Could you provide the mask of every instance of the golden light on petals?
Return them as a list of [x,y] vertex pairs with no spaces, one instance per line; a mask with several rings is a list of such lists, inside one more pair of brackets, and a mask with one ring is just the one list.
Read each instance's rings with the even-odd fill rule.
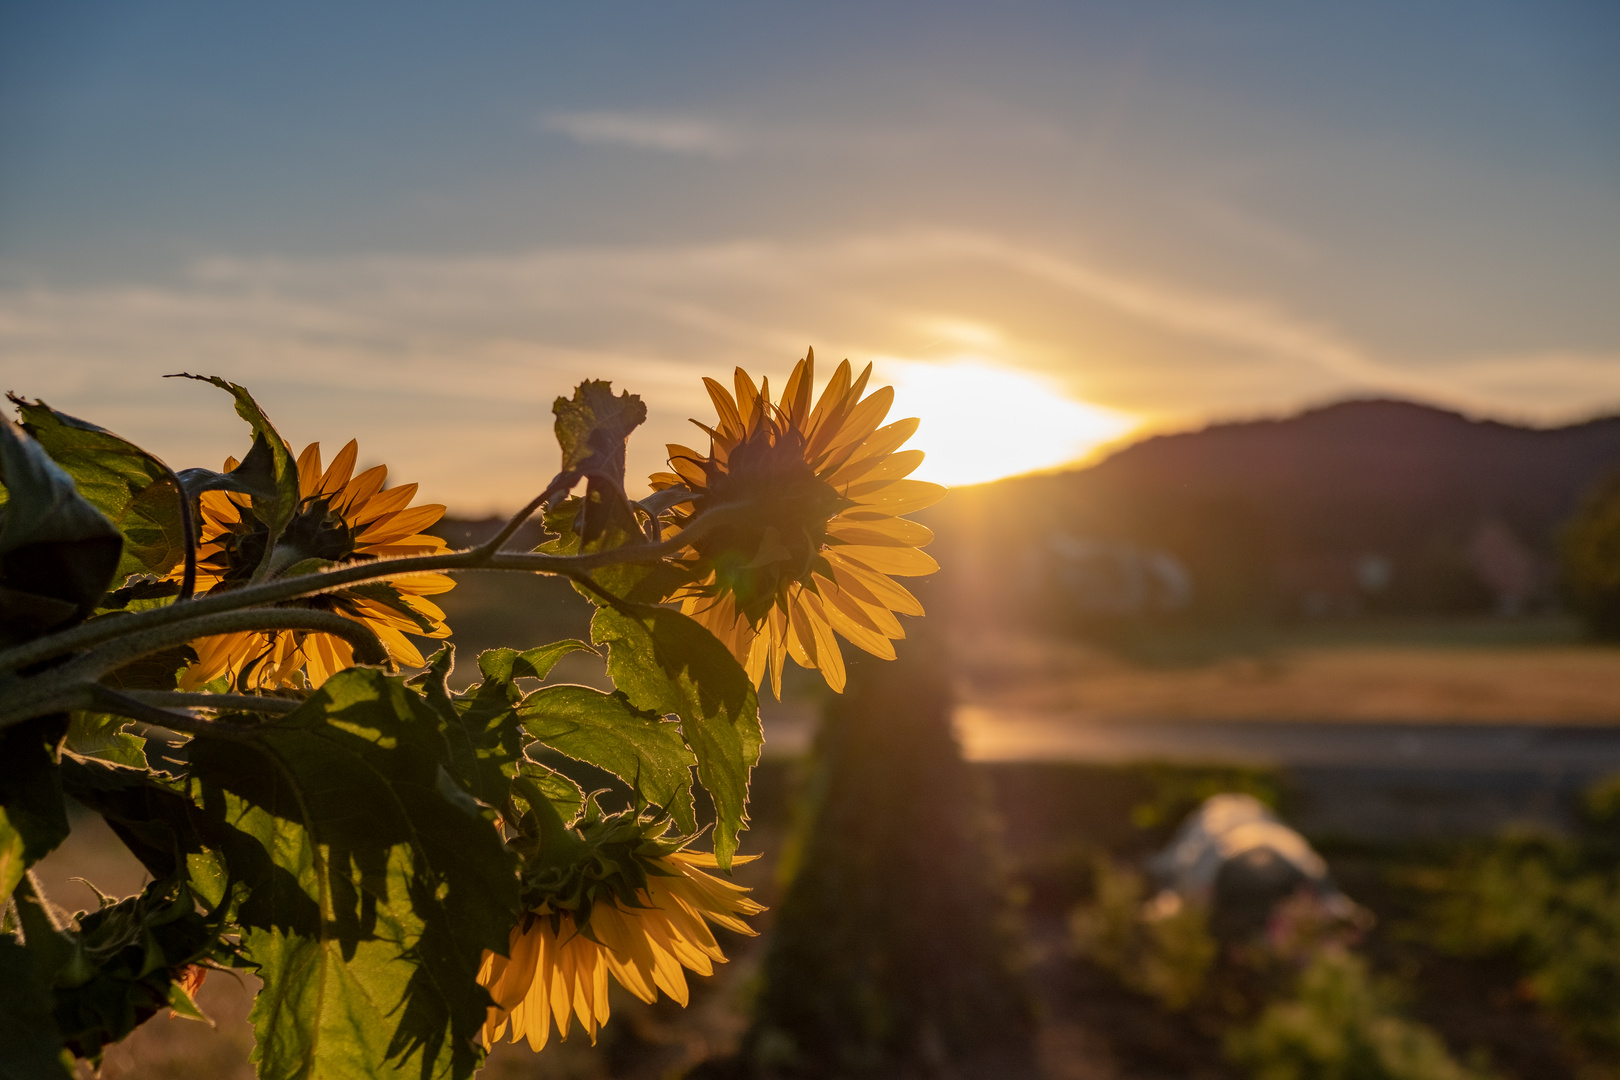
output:
[[856,377],[845,360],[812,405],[813,353],[796,366],[779,398],[773,402],[769,386],[736,369],[733,390],[704,379],[718,417],[714,427],[696,422],[711,437],[708,454],[675,444],[669,446],[671,471],[649,478],[655,491],[684,485],[694,496],[673,508],[666,535],[673,535],[697,514],[715,507],[741,507],[747,524],[719,526],[695,541],[682,556],[699,580],[677,596],[682,610],[712,631],[745,667],[757,686],[769,670],[778,697],[785,659],[821,672],[830,687],[841,691],[847,678],[837,637],[886,660],[895,657],[892,642],[906,635],[895,614],[921,615],[923,608],[894,577],[928,575],[939,567],[921,548],[933,539],[928,528],[901,516],[930,506],[946,493],[940,485],[906,478],[924,460],[921,451],[899,449],[918,428],[916,418],[884,423],[894,397],[888,386],[866,394],[871,365]]
[[[443,505],[410,506],[418,486],[410,484],[384,490],[387,466],[377,466],[354,475],[358,445],[351,439],[323,471],[319,443],[309,444],[297,460],[301,502],[278,547],[291,559],[310,558],[334,563],[370,558],[427,554],[446,548],[444,540],[419,532],[443,516]],[[312,631],[285,631],[270,633],[243,632],[199,639],[191,644],[199,659],[180,674],[181,689],[196,689],[223,675],[241,689],[266,689],[297,684],[300,674],[314,687],[353,664],[353,646],[339,637]],[[407,635],[441,638],[449,636],[442,609],[426,598],[450,590],[455,582],[445,574],[423,573],[389,579],[383,590],[343,590],[313,598],[312,605],[358,620],[375,632],[392,659],[401,666],[421,666],[425,659]],[[201,495],[197,573],[198,594],[244,585],[257,566],[264,544],[263,528],[247,512],[247,496],[211,490]],[[238,464],[228,459],[227,472]]]
[[586,926],[580,927],[573,913],[544,906],[524,916],[511,932],[508,957],[485,951],[478,978],[493,1000],[482,1032],[486,1049],[510,1032],[510,1042],[525,1039],[536,1052],[548,1043],[553,1025],[564,1040],[576,1019],[594,1044],[598,1029],[609,1019],[608,976],[642,1000],[652,1004],[660,990],[683,1006],[689,1001],[685,970],[710,976],[714,964],[727,961],[708,926],[709,922],[749,936],[755,933],[742,918],[765,910],[746,895],[749,890],[704,872],[718,867],[712,854],[678,852],[656,859],[646,889],[637,893],[637,906],[625,907],[612,900],[595,903]]

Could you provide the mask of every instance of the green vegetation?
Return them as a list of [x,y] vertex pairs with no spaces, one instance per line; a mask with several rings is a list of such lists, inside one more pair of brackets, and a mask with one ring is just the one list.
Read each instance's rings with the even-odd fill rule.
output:
[[1434,918],[1436,944],[1454,954],[1469,956],[1508,955],[1525,972],[1525,989],[1560,1022],[1574,1042],[1597,1059],[1620,1060],[1620,776],[1595,787],[1586,797],[1582,832],[1573,839],[1510,838],[1472,856],[1450,874]]
[[1458,1064],[1434,1032],[1401,1016],[1394,991],[1372,978],[1365,961],[1352,953],[1329,949],[1318,954],[1300,975],[1293,995],[1267,1006],[1253,1026],[1232,1032],[1227,1041],[1228,1057],[1248,1070],[1254,1080],[1480,1080],[1488,1074]]
[[1160,909],[1144,908],[1145,884],[1141,874],[1102,855],[1093,860],[1094,902],[1074,909],[1069,918],[1070,942],[1076,952],[1112,973],[1125,986],[1152,997],[1170,1011],[1180,1011],[1190,1006],[1203,990],[1217,956],[1218,945],[1207,930],[1207,913],[1197,906],[1180,904]]
[[[713,526],[710,518],[661,543],[660,512],[624,496],[624,442],[646,413],[639,399],[590,381],[553,405],[564,468],[501,532],[480,546],[457,551],[409,534],[438,517],[438,506],[407,508],[414,484],[382,491],[382,470],[353,475],[353,442],[322,473],[317,445],[297,458],[245,388],[209,378],[233,397],[253,441],[227,472],[171,468],[121,437],[35,402],[17,401],[22,425],[0,420],[0,1040],[0,1075],[66,1079],[163,1008],[201,1018],[192,994],[206,968],[249,968],[262,982],[250,1014],[260,1078],[412,1076],[465,1080],[481,1066],[489,1041],[491,963],[543,917],[566,909],[587,943],[590,912],[566,886],[586,875],[647,885],[641,865],[708,836],[712,867],[727,871],[748,818],[749,780],[762,743],[755,685],[734,655],[706,628],[639,587],[656,574],[683,583],[698,571],[669,562],[682,540]],[[445,636],[432,604],[414,605],[410,585],[439,572],[473,568],[558,576],[591,594],[590,639],[482,653],[475,686],[453,688],[454,646],[422,658],[404,633]],[[63,920],[45,894],[34,866],[70,837],[69,797],[101,817],[153,879],[142,893]],[[628,805],[618,816],[645,844],[590,845],[603,810],[568,774],[582,769],[613,777]],[[603,657],[615,691],[542,684],[570,653]],[[551,503],[546,553],[502,549],[526,519]],[[618,927],[651,905],[632,888]],[[587,1018],[575,992],[556,1021],[565,1034],[569,1007]],[[593,1024],[608,1019],[605,987],[591,1010]],[[554,1014],[536,1006],[542,1037]]]
[[1565,528],[1561,553],[1565,597],[1570,606],[1580,617],[1591,635],[1604,640],[1620,640],[1620,471],[1601,480],[1587,495],[1581,507]]

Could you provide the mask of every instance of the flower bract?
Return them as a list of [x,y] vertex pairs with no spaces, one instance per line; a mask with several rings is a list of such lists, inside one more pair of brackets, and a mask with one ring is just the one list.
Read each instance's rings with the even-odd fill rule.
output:
[[508,957],[486,951],[478,978],[493,1000],[482,1034],[487,1048],[509,1031],[512,1043],[525,1037],[535,1051],[547,1044],[553,1023],[565,1039],[575,1017],[594,1043],[599,1027],[609,1019],[608,976],[642,1000],[652,1004],[660,990],[683,1006],[690,1000],[685,970],[711,975],[713,963],[726,961],[707,923],[750,935],[755,933],[742,918],[765,909],[745,895],[748,890],[704,871],[718,867],[713,855],[678,851],[650,860],[645,887],[636,893],[634,905],[612,897],[593,904],[583,926],[574,912],[544,904],[523,916],[511,932]]
[[[387,466],[377,466],[354,475],[358,444],[351,439],[323,472],[319,444],[309,444],[297,460],[301,501],[277,543],[278,562],[291,571],[370,558],[429,554],[447,547],[442,539],[419,532],[443,516],[443,505],[410,506],[417,484],[384,489]],[[301,670],[312,687],[353,664],[353,647],[340,637],[313,631],[237,632],[199,639],[191,644],[199,658],[180,674],[180,687],[194,690],[225,674],[240,689],[265,689],[297,684]],[[455,583],[447,574],[423,573],[338,590],[299,601],[305,606],[326,610],[360,621],[376,633],[392,659],[401,665],[422,666],[424,659],[406,633],[441,639],[450,635],[441,609],[425,597],[450,590]],[[269,532],[251,511],[248,496],[209,490],[201,495],[197,580],[198,593],[228,590],[248,583],[263,558]],[[226,461],[226,470],[237,467],[234,459]]]
[[704,380],[719,417],[714,427],[698,424],[711,438],[707,455],[681,445],[669,445],[671,471],[651,476],[655,491],[685,486],[693,497],[671,508],[668,536],[707,511],[726,513],[723,523],[698,536],[682,556],[696,582],[678,594],[682,611],[703,624],[724,642],[758,686],[768,668],[778,697],[785,657],[806,668],[819,669],[830,687],[841,692],[847,676],[835,633],[879,658],[894,659],[893,641],[906,636],[896,614],[923,615],[922,605],[893,577],[927,575],[939,567],[921,548],[933,539],[929,529],[902,516],[931,505],[946,493],[942,486],[906,478],[924,459],[921,451],[899,449],[918,427],[916,418],[882,424],[892,403],[892,388],[883,387],[864,397],[872,366],[856,377],[845,360],[812,405],[813,353],[795,367],[779,400],[772,402],[767,380],[757,384],[741,367],[735,371],[735,394],[711,379]]

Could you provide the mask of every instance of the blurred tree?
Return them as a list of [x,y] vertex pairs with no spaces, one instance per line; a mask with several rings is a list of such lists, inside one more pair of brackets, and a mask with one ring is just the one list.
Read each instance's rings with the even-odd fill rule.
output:
[[1620,640],[1620,471],[1615,471],[1599,481],[1586,495],[1580,508],[1565,527],[1562,540],[1562,567],[1565,598],[1571,609],[1580,617],[1591,635],[1604,640]]
[[795,876],[777,919],[753,1027],[745,1040],[740,1073],[757,1077],[857,1078],[1000,1077],[1033,1075],[1033,1009],[1015,969],[1016,940],[1003,881],[998,871],[987,794],[961,757],[950,726],[950,678],[938,643],[918,637],[904,643],[897,664],[852,664],[850,692],[830,703],[821,732]]

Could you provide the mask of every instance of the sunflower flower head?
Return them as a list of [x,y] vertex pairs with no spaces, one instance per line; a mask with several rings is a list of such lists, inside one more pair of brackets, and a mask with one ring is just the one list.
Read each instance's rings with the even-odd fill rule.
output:
[[906,635],[895,614],[923,615],[921,604],[892,578],[931,574],[938,564],[920,549],[933,539],[930,530],[901,516],[937,502],[945,488],[905,478],[922,462],[922,451],[898,449],[918,428],[914,418],[883,425],[894,395],[887,386],[864,396],[872,366],[855,377],[847,360],[839,366],[821,396],[812,404],[813,352],[796,366],[779,400],[772,402],[767,380],[757,384],[741,367],[735,371],[735,395],[710,378],[704,381],[719,416],[714,427],[694,421],[711,437],[707,455],[681,445],[669,445],[671,471],[651,476],[654,490],[685,488],[692,497],[672,507],[666,535],[674,535],[700,514],[717,510],[726,516],[692,542],[681,557],[694,581],[677,596],[685,613],[702,623],[724,642],[758,685],[768,668],[778,697],[785,658],[820,672],[834,690],[842,691],[846,673],[835,633],[875,656],[894,658],[892,642]]
[[[352,439],[323,471],[319,443],[311,443],[297,459],[301,500],[276,543],[274,566],[283,573],[387,556],[430,554],[447,546],[442,539],[420,533],[443,515],[443,505],[410,506],[417,484],[385,489],[386,465],[354,474],[358,445]],[[302,679],[314,687],[353,663],[353,647],[341,638],[313,631],[237,632],[194,641],[198,659],[181,674],[180,687],[193,690],[225,675],[241,690],[298,685]],[[301,605],[331,611],[362,622],[377,634],[393,661],[419,667],[425,661],[406,633],[441,639],[450,635],[441,609],[425,597],[450,590],[455,583],[447,575],[426,573],[352,587],[298,601]],[[268,529],[252,512],[246,495],[210,490],[201,495],[196,581],[199,593],[230,590],[247,584],[261,567],[270,538]],[[239,464],[228,458],[226,471]]]
[[487,1049],[509,1032],[512,1043],[525,1038],[535,1051],[547,1045],[553,1024],[565,1040],[576,1017],[594,1044],[599,1027],[609,1019],[608,977],[650,1004],[661,991],[684,1007],[689,1000],[686,970],[707,976],[726,959],[708,925],[712,924],[752,936],[755,932],[743,919],[764,910],[742,887],[707,872],[719,868],[714,855],[680,850],[680,842],[658,839],[666,824],[627,812],[586,824],[583,841],[570,840],[560,861],[554,847],[532,860],[524,875],[526,912],[511,930],[507,957],[486,950],[477,980],[493,999],[482,1034]]

